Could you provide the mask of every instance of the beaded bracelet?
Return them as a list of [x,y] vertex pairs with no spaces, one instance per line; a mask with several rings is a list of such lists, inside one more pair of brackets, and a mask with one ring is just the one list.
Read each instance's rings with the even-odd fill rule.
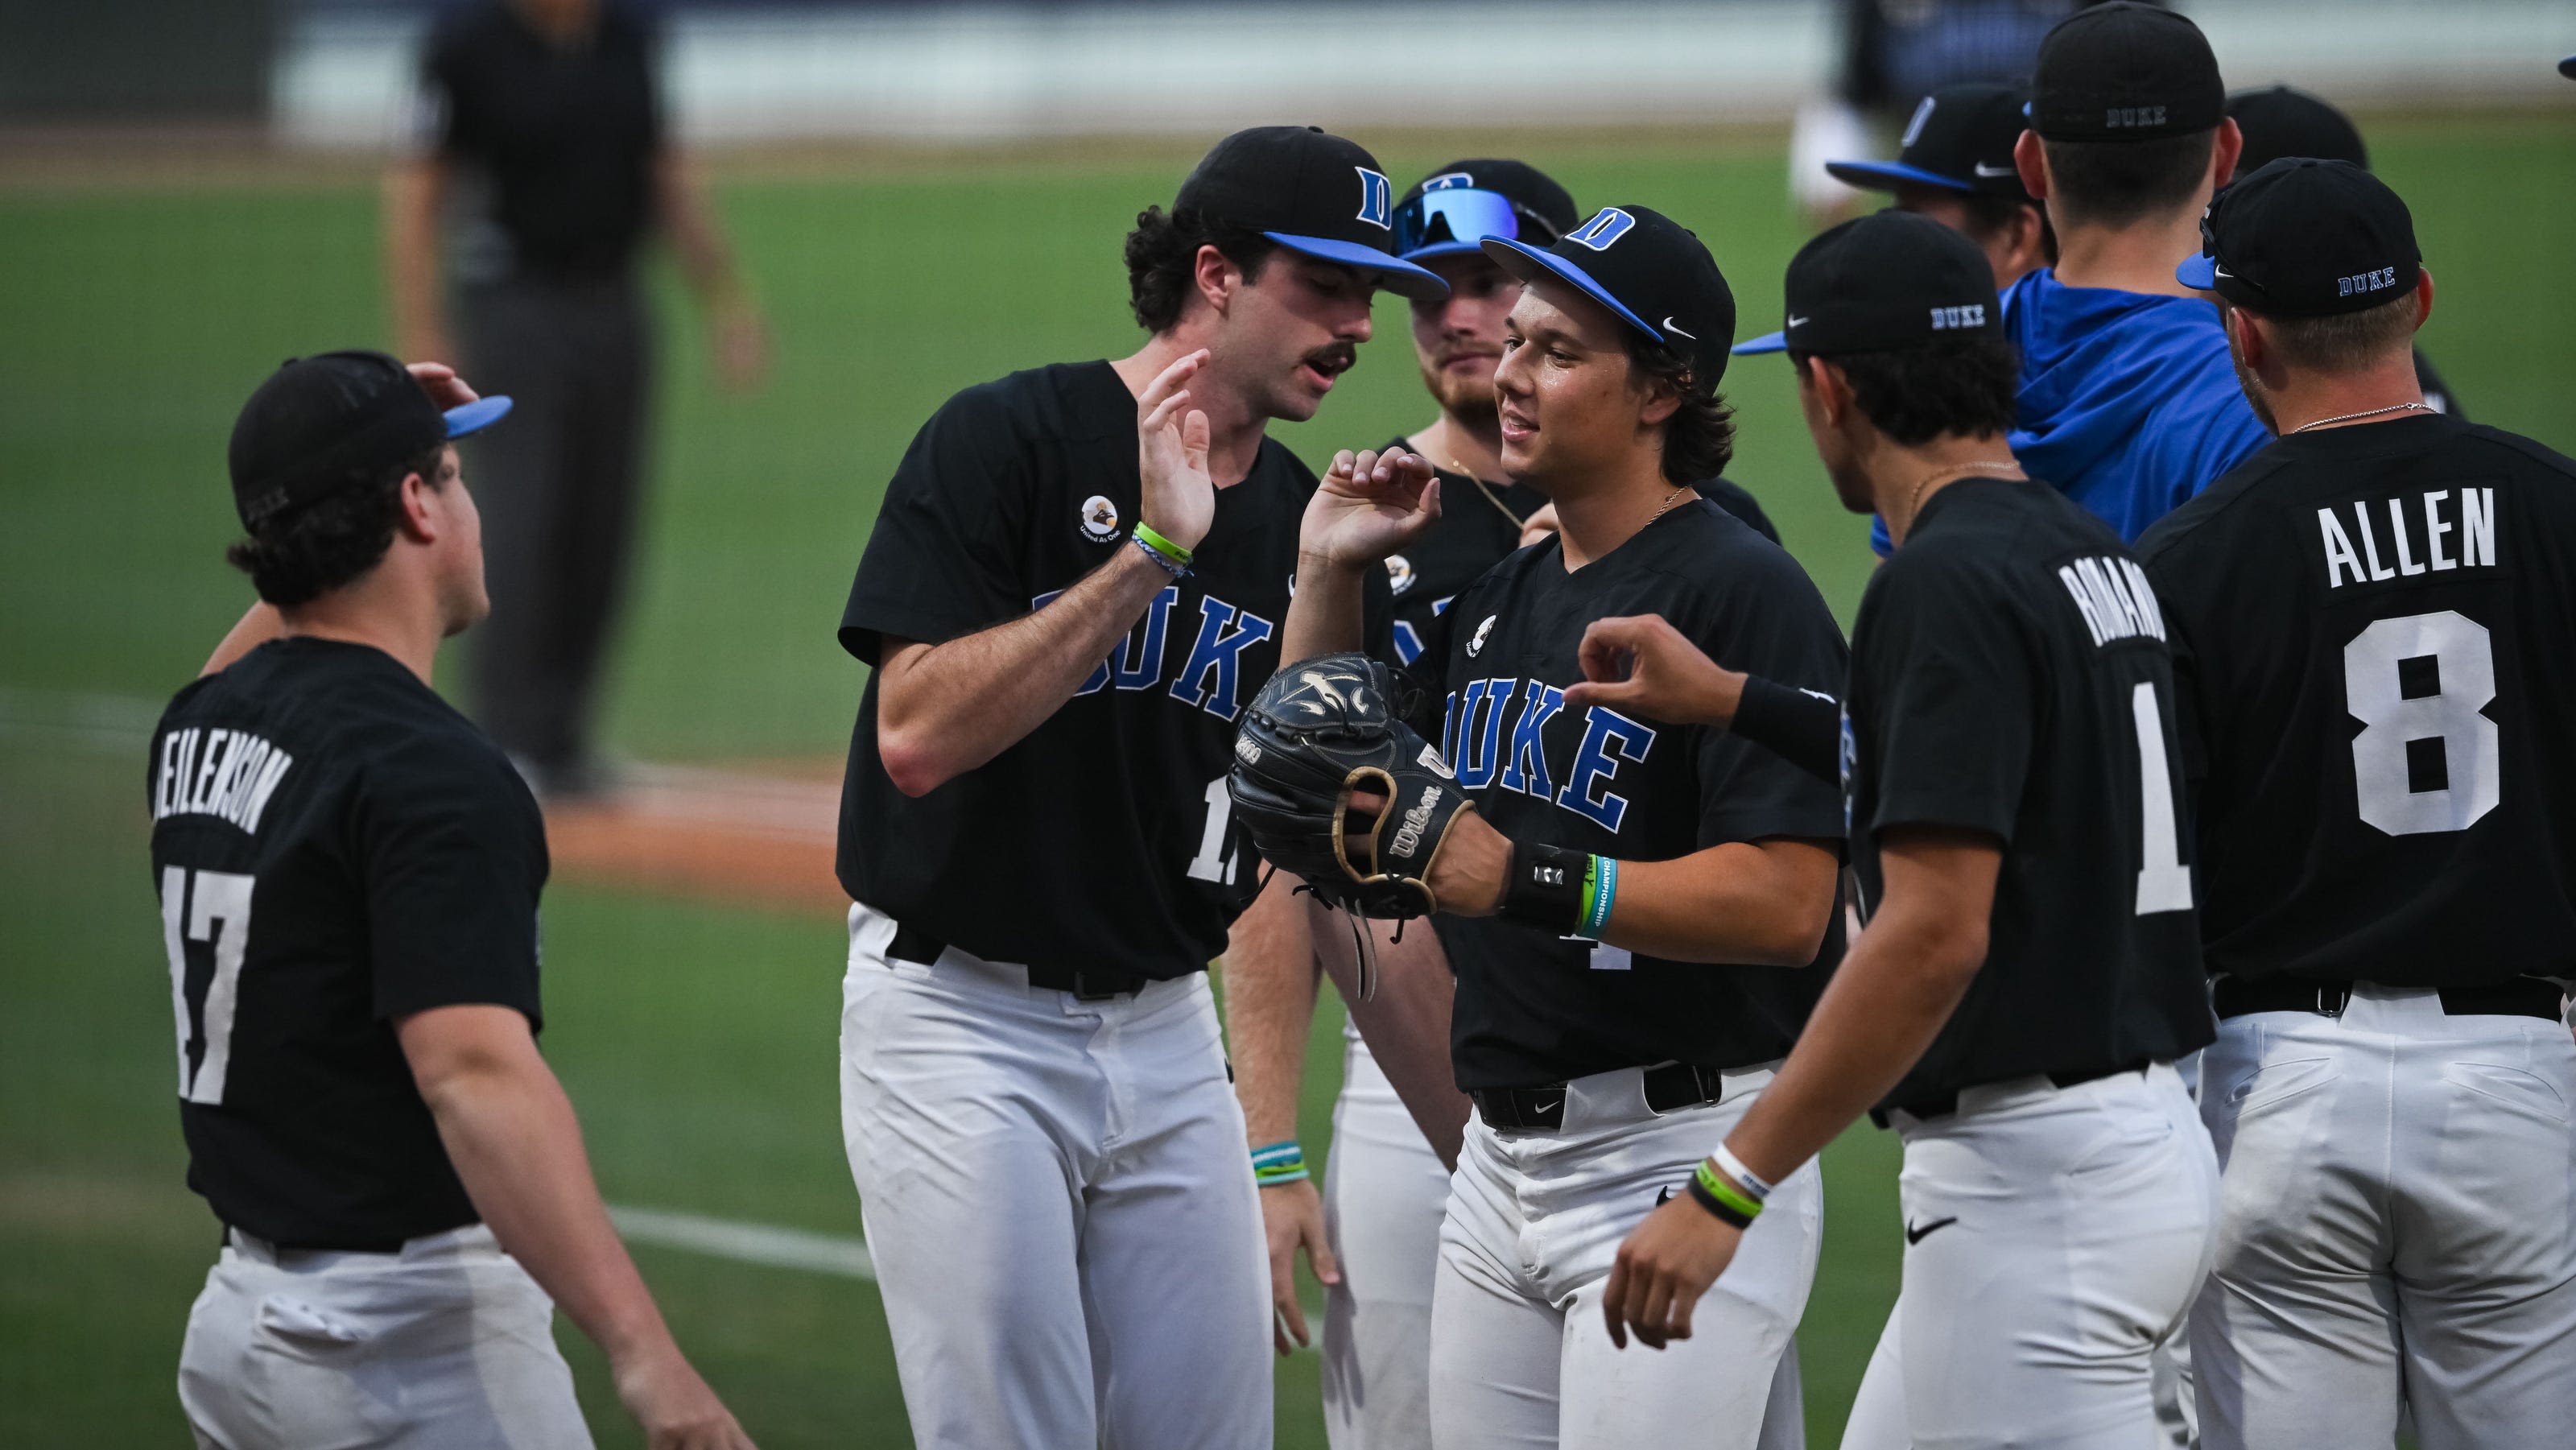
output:
[[1310,1176],[1300,1145],[1294,1140],[1287,1140],[1250,1151],[1257,1185],[1264,1188],[1307,1180]]

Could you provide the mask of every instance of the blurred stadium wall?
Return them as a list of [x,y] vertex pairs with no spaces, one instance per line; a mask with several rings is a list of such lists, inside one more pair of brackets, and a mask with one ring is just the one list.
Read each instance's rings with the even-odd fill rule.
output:
[[[1089,133],[1209,133],[1290,115],[1348,126],[1456,122],[1506,107],[1523,124],[1685,123],[1783,120],[1832,67],[1838,7],[1829,0],[1615,0],[1580,4],[1443,0],[1203,0],[1199,3],[782,3],[778,0],[667,0],[674,105],[684,137],[722,143],[841,138],[972,140]],[[277,137],[299,147],[372,151],[405,130],[416,36],[445,0],[0,0],[0,73],[0,117],[36,113],[70,95],[162,116],[183,96],[232,107],[264,86],[265,114]],[[2418,0],[2185,0],[2241,83],[2286,81],[2362,104],[2504,104],[2564,86],[2546,63],[2576,44],[2576,0],[2474,0],[2431,8]],[[1478,68],[1390,67],[1389,57],[1436,55],[1468,28],[1503,36],[1528,66],[1500,84]],[[111,34],[130,46],[131,70],[83,93]],[[166,61],[172,80],[133,81]]]

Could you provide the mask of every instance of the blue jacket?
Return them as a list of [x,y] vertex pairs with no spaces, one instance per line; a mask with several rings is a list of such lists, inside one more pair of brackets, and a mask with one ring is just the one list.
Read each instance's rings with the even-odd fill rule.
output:
[[[2047,268],[2023,276],[2003,296],[2006,332],[2021,354],[2021,381],[2010,447],[2027,474],[2049,483],[2111,525],[2127,543],[2272,439],[2241,393],[2216,308],[2204,299],[2062,285]],[[1873,545],[1888,551],[1883,522],[1874,527]]]

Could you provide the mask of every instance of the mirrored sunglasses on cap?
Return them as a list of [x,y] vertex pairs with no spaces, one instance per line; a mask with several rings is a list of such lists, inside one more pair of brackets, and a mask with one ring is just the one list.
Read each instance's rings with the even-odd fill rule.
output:
[[1548,246],[1558,238],[1557,230],[1544,219],[1496,191],[1455,187],[1427,191],[1398,207],[1393,218],[1394,249],[1399,257],[1475,252],[1483,238],[1491,236]]

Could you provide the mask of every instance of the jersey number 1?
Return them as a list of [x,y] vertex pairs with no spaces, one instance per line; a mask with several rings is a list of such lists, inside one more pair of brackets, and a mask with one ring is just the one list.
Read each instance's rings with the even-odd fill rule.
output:
[[2138,875],[2134,915],[2144,915],[2191,909],[2194,901],[2190,871],[2181,858],[2176,804],[2159,702],[2153,681],[2136,683],[2131,695],[2139,747],[2143,836],[2142,865]]
[[[205,871],[193,872],[172,865],[162,871],[161,900],[165,947],[170,967],[176,1025],[180,1095],[184,1101],[220,1105],[228,1073],[230,1041],[236,1013],[238,984],[247,944],[254,880],[250,875]],[[213,943],[213,973],[204,995],[201,1024],[193,1024],[187,997],[187,943]],[[204,1052],[193,1069],[188,1058],[193,1026],[198,1026]]]

